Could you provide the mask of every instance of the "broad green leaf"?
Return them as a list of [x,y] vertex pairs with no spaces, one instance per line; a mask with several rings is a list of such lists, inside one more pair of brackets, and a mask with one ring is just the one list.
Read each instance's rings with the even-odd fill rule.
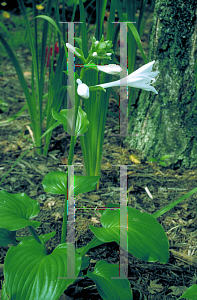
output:
[[[38,236],[40,240],[43,245],[49,240],[53,237],[55,236],[56,232],[54,231],[55,232],[51,232],[47,234],[40,235]],[[25,239],[25,241],[34,240],[34,237],[32,236],[27,236],[23,237],[16,237],[16,240],[20,241],[24,241]]]
[[[43,185],[44,190],[49,193],[67,195],[67,173],[66,173],[59,171],[53,171],[46,175],[42,183]],[[94,190],[96,186],[97,182],[100,177],[101,176],[79,176],[73,175],[75,176],[70,176],[70,184],[69,195],[75,191],[75,196],[76,195]],[[75,190],[74,189],[75,186]]]
[[9,300],[11,299],[7,296],[6,289],[6,285],[4,280],[2,287],[1,294],[1,299],[4,300]]
[[[162,263],[167,263],[169,256],[169,245],[168,240],[163,228],[157,221],[154,217],[146,213],[142,213],[136,209],[128,207],[128,252],[136,257],[145,261],[152,262],[158,261]],[[104,242],[109,242],[116,241],[119,245],[120,237],[120,229],[123,236],[125,228],[120,224],[120,210],[106,210],[102,215],[101,219],[101,223],[104,228],[99,228],[89,225],[89,227],[94,234],[95,234],[97,238]],[[127,250],[125,247],[124,249],[126,252]]]
[[35,200],[34,200],[29,197],[24,193],[15,194],[11,194],[7,192],[2,190],[1,192],[0,190],[0,228],[6,228],[7,230],[14,231],[23,228],[27,226],[32,226],[36,228],[36,227],[40,226],[40,222],[36,221],[31,221],[30,219],[34,217],[38,214],[40,210],[39,207],[39,203]]
[[82,259],[81,270],[83,270],[89,266],[90,262],[90,258],[85,256],[83,256]]
[[97,289],[102,299],[107,300],[131,300],[133,299],[129,281],[126,277],[122,269],[120,267],[121,278],[125,278],[123,279],[111,279],[114,277],[120,277],[119,274],[119,265],[112,265],[106,262],[107,261],[100,260],[95,266],[94,271],[91,273],[88,269],[87,276],[90,278],[96,283]]
[[54,194],[60,194],[67,195],[67,173],[66,173],[59,171],[55,171],[48,173],[45,177],[42,182],[43,187],[46,192]]
[[[84,193],[89,192],[95,190],[97,183],[100,178],[100,176],[76,176],[78,175],[74,176],[75,180],[75,184],[71,187],[73,192],[74,189],[75,195],[78,195],[80,193]],[[70,192],[71,194],[71,191]]]
[[[66,132],[68,132],[68,134],[73,134],[75,111],[75,107],[74,105],[72,109],[64,109],[60,111],[60,113],[55,112],[52,108],[52,112],[53,118],[63,124],[63,127]],[[84,134],[88,129],[89,123],[88,119],[87,118],[87,114],[83,111],[81,107],[79,105],[78,110],[78,112],[75,130],[75,134],[78,135]]]
[[10,231],[4,228],[0,228],[0,246],[2,247],[14,242],[16,237],[16,231]]
[[192,286],[187,289],[187,291],[178,299],[183,298],[184,298],[192,300],[197,300],[197,284],[196,284]]
[[[66,243],[58,245],[53,252],[49,255],[46,254],[44,246],[38,243],[34,240],[23,241],[15,247],[11,247],[8,251],[5,259],[4,268],[4,275],[6,286],[6,292],[12,300],[24,299],[33,300],[37,299],[42,300],[58,300],[59,298],[70,284],[74,283],[75,279],[70,276],[75,265],[75,272],[73,272],[73,276],[77,277],[80,271],[82,259],[80,255],[75,250],[74,246],[70,243]],[[63,278],[69,276],[72,278],[71,279]],[[66,271],[68,266],[68,272]]]

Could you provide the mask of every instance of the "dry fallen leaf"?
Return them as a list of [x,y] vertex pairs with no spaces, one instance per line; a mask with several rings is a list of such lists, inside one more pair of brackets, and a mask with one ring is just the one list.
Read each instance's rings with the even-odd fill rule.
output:
[[97,201],[100,200],[100,196],[99,195],[95,195],[92,194],[90,195],[85,196],[93,201]]
[[101,164],[101,170],[108,170],[112,168],[112,166],[108,161],[107,163]]
[[41,164],[37,166],[38,169],[45,172],[49,172],[48,168],[44,165]]
[[163,288],[162,284],[157,284],[158,279],[154,280],[150,280],[150,286],[148,288],[149,292],[152,294],[159,292],[160,292],[164,289]]
[[27,71],[23,73],[24,77],[30,77],[31,76],[31,72]]
[[183,286],[171,286],[168,288],[172,290],[173,291],[168,294],[169,295],[173,295],[178,296],[183,294],[188,288],[189,287]]
[[137,157],[137,156],[133,154],[134,155],[130,155],[129,158],[132,162],[136,164],[140,164],[141,162]]

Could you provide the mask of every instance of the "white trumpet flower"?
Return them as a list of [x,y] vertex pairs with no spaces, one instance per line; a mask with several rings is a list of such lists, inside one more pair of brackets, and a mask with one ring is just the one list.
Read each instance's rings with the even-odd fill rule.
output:
[[[155,82],[155,77],[157,76],[159,72],[158,71],[152,72],[152,67],[155,62],[156,61],[153,61],[141,67],[137,70],[132,73],[126,77],[125,77],[120,80],[115,81],[98,85],[96,86],[102,86],[100,87],[106,88],[116,86],[128,86],[143,89],[147,91],[151,91],[155,93],[155,94],[159,94],[158,93],[154,87],[150,85],[151,81]],[[126,81],[124,80],[127,79]]]
[[77,79],[76,81],[78,84],[77,92],[79,96],[84,97],[82,98],[88,99],[89,97],[89,88],[85,83],[84,85],[80,79]]

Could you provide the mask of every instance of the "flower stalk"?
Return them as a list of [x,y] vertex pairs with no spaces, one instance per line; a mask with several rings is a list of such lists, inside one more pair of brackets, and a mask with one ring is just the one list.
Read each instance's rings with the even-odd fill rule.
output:
[[[111,54],[113,53],[111,41],[104,41],[103,35],[100,41],[96,40],[94,36],[92,39],[92,46],[86,59],[85,58],[81,49],[74,47],[67,43],[66,45],[69,50],[74,53],[85,63],[81,70],[79,78],[76,81],[78,85],[77,90],[77,94],[84,99],[84,109],[87,115],[90,124],[89,129],[83,136],[80,136],[81,145],[84,159],[85,162],[86,174],[90,176],[96,176],[100,174],[100,167],[101,163],[104,134],[108,103],[102,99],[101,92],[98,99],[97,90],[102,90],[106,92],[106,88],[117,86],[128,86],[143,89],[147,91],[151,91],[158,95],[157,91],[151,84],[156,81],[155,77],[160,73],[157,71],[152,72],[152,68],[155,61],[146,64],[129,75],[119,80],[100,84],[98,84],[98,72],[100,71],[103,73],[101,77],[101,82],[104,81],[105,75],[117,75],[121,73],[122,69],[119,65],[113,64],[101,65],[99,63],[101,59],[111,59]],[[75,37],[75,39],[80,46],[81,43],[81,39]],[[104,97],[108,100],[109,94]],[[79,102],[83,105],[83,102]]]

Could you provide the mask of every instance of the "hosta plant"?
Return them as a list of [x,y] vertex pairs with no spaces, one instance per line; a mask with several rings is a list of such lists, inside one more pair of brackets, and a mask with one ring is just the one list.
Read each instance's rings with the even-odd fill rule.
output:
[[[122,205],[116,210],[111,210],[107,208],[101,211],[101,227],[95,227],[91,225],[89,227],[95,236],[88,244],[76,250],[73,238],[74,226],[74,216],[70,226],[67,226],[67,221],[70,216],[67,210],[73,202],[74,196],[86,192],[93,191],[96,187],[97,182],[100,176],[75,176],[73,171],[74,166],[69,165],[67,172],[58,171],[54,171],[46,175],[43,181],[43,187],[46,192],[54,194],[65,195],[65,204],[61,238],[60,244],[49,255],[45,245],[47,241],[54,237],[55,232],[50,232],[46,234],[38,235],[36,229],[40,226],[40,222],[35,220],[40,210],[38,201],[31,199],[26,193],[12,194],[2,190],[0,192],[0,246],[5,246],[9,244],[14,244],[9,249],[6,256],[4,264],[4,280],[2,292],[2,300],[6,300],[10,299],[15,300],[33,300],[37,299],[42,300],[58,300],[67,288],[83,277],[89,277],[95,282],[98,292],[103,299],[125,300],[128,299],[133,299],[129,281],[124,272],[117,264],[110,264],[103,260],[98,260],[92,273],[88,270],[85,276],[82,271],[87,268],[89,264],[89,259],[86,255],[90,249],[98,246],[104,243],[115,242],[120,245],[120,237],[124,235],[125,227],[120,218],[120,209],[125,209]],[[136,209],[127,206],[128,221],[126,242],[122,249],[127,251],[136,257],[148,262],[154,262],[167,263],[169,256],[169,246],[167,237],[162,227],[152,215],[146,213],[142,213]],[[79,106],[75,131],[76,136],[84,133],[88,128],[89,123],[86,115]],[[72,131],[71,121],[75,112],[74,109],[61,111],[59,114],[65,130]],[[18,236],[17,230],[25,228],[26,226],[32,235],[26,237]],[[71,136],[71,147],[73,144],[77,137]],[[68,159],[72,161],[73,155],[72,151]],[[57,115],[53,112],[56,119]]]

